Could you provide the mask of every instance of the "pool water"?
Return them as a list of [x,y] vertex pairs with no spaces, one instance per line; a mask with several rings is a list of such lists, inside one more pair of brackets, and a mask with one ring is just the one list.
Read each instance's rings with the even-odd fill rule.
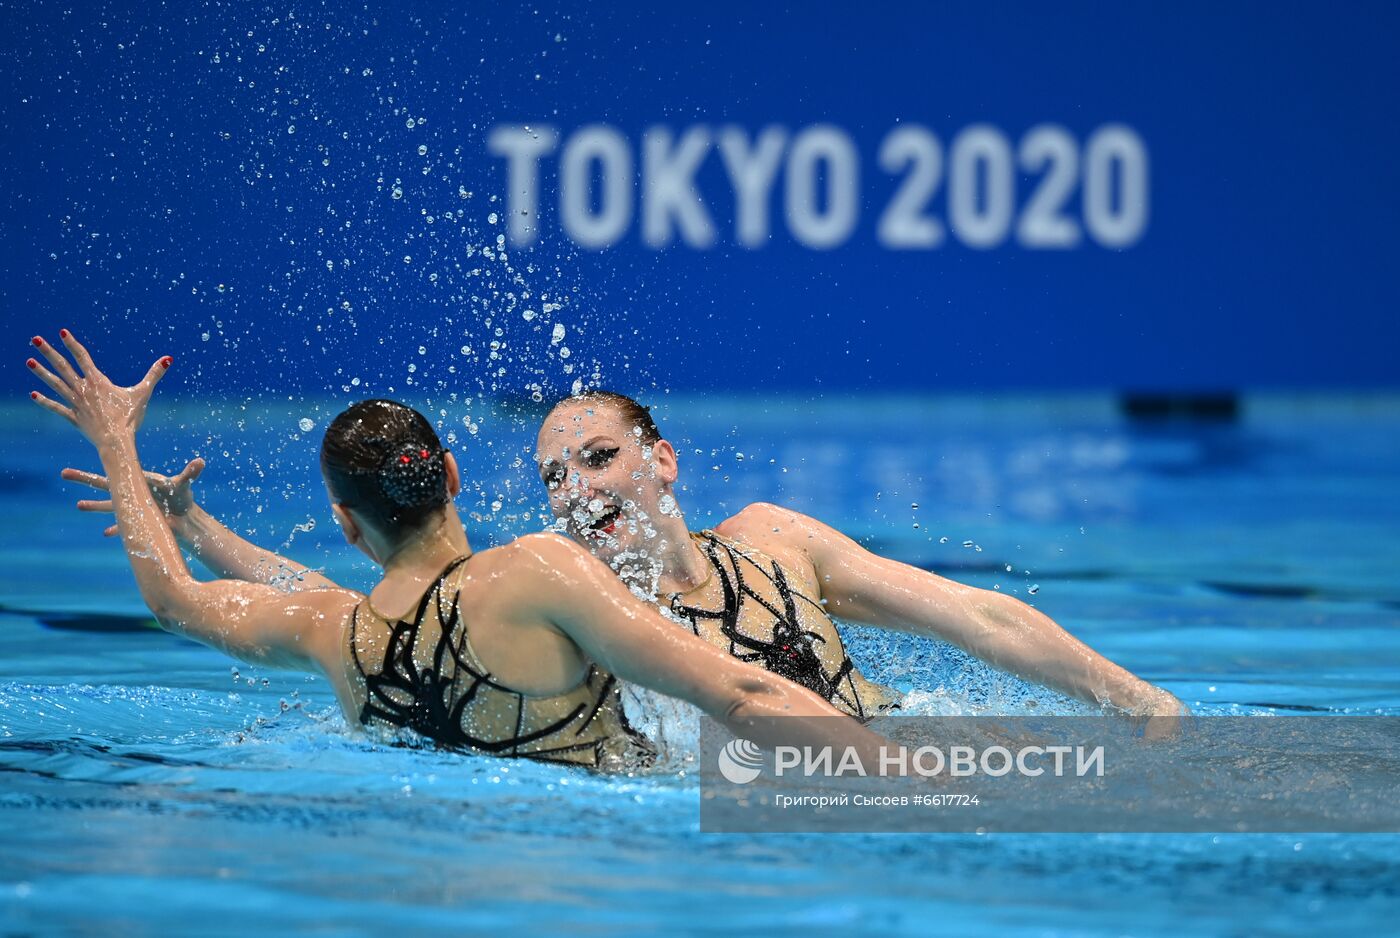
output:
[[[621,929],[727,933],[833,930],[1078,935],[1375,933],[1389,931],[1400,908],[1400,837],[1392,835],[712,835],[699,831],[697,781],[676,773],[621,780],[526,763],[390,747],[348,732],[322,680],[237,665],[218,653],[151,629],[117,544],[101,537],[102,520],[72,510],[77,490],[57,478],[63,465],[95,466],[88,447],[62,422],[27,406],[3,408],[0,678],[0,929],[7,933],[184,931],[361,934],[390,928],[602,933]],[[667,399],[658,416],[683,458],[681,504],[697,527],[762,498],[819,516],[887,555],[1031,601],[1108,657],[1172,691],[1203,714],[1400,713],[1400,400],[1252,396],[1236,423],[1128,424],[1106,396],[1027,400],[930,398]],[[321,429],[340,405],[170,399],[151,415],[142,445],[149,466],[172,470],[196,452],[210,460],[199,490],[204,503],[245,533],[364,589],[374,571],[338,542],[314,468]],[[1077,705],[989,670],[941,644],[849,628],[851,651],[869,675],[922,693],[946,712],[1079,711]],[[513,404],[504,404],[454,443],[472,481],[460,502],[477,546],[541,527],[539,493],[528,460],[533,428]]]

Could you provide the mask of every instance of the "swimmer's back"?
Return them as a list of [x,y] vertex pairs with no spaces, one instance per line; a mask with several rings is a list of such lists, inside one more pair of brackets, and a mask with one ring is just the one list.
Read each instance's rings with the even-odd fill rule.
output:
[[536,607],[538,588],[526,553],[536,546],[538,536],[453,560],[417,598],[381,609],[370,596],[353,608],[344,632],[344,674],[346,715],[368,726],[409,729],[446,747],[605,768],[619,768],[646,758],[649,748],[623,719],[616,679],[587,660],[571,640],[556,629]]

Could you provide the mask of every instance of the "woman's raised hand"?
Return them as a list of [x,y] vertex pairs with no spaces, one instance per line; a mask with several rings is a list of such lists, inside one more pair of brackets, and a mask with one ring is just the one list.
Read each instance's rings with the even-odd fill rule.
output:
[[37,335],[31,343],[41,351],[53,370],[30,358],[27,363],[29,368],[67,404],[53,400],[35,391],[30,397],[42,407],[68,419],[96,446],[114,442],[134,433],[141,423],[154,387],[171,365],[172,359],[168,356],[158,359],[139,383],[129,387],[117,387],[97,368],[88,351],[67,329],[59,331],[62,341],[81,371],[81,375],[60,351]]
[[[205,468],[205,460],[197,457],[189,462],[180,473],[172,477],[149,471],[144,473],[153,497],[169,519],[178,519],[185,515],[196,505],[191,486]],[[84,484],[103,492],[110,490],[106,476],[71,468],[64,468],[60,474],[63,479]],[[84,512],[113,512],[113,504],[110,499],[102,500],[81,500],[77,502],[77,509]],[[118,526],[114,524],[104,529],[104,536],[114,536],[118,534]]]

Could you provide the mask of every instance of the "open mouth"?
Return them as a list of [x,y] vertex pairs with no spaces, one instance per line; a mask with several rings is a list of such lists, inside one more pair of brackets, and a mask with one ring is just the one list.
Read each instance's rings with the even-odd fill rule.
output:
[[609,507],[586,527],[589,534],[597,536],[613,534],[620,515],[620,509],[616,507]]

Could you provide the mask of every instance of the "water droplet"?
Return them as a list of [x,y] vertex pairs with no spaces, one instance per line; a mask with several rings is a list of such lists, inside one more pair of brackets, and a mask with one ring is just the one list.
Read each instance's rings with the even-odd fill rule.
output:
[[289,125],[286,132],[290,135],[295,133],[296,129],[295,125]]
[[396,186],[392,189],[391,194],[392,198],[396,200],[402,199],[404,193],[401,187]]
[[428,147],[425,145],[420,145],[417,151],[419,156],[426,156],[428,152]]
[[912,510],[918,510],[920,506],[918,502],[913,502],[910,506]]
[[1033,584],[1027,588],[1027,592],[1033,595],[1039,592],[1040,588],[1040,584]]
[[299,429],[304,433],[310,432],[315,428],[315,424],[309,417],[303,417],[298,422]]
[[498,214],[494,212],[489,214],[487,219],[490,224],[494,225],[498,223]]
[[553,328],[551,340],[553,344],[558,344],[564,340],[566,333],[566,327],[561,323],[556,323]]
[[961,544],[965,548],[971,548],[975,546],[974,542],[971,540],[966,540]]

